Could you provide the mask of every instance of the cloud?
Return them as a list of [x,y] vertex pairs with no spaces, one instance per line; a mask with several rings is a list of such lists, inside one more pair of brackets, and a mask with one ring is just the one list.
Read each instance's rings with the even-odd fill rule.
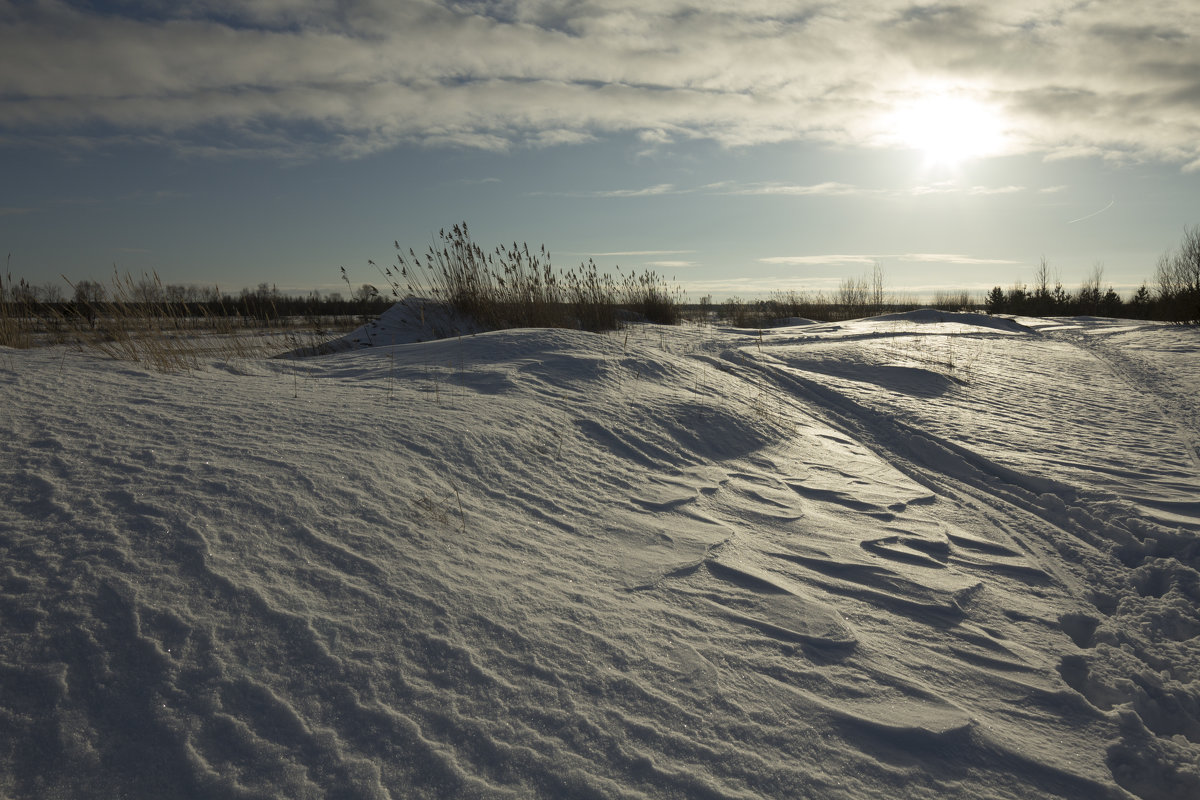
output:
[[553,129],[555,130],[540,131],[527,137],[526,142],[532,146],[539,147],[547,147],[563,145],[575,145],[595,141],[596,137],[586,132],[566,129]]
[[[1200,8],[1191,0],[1157,0],[1150,14],[1139,4],[961,0],[954,4],[917,5],[911,0],[881,0],[802,7],[772,0],[731,4],[714,0],[596,0],[565,4],[533,0],[417,0],[393,4],[381,0],[236,2],[80,4],[46,0],[0,6],[0,142],[40,141],[75,147],[148,142],[189,154],[307,159],[333,153],[349,159],[404,144],[491,150],[576,144],[624,133],[653,148],[703,137],[734,148],[794,140],[869,147],[898,146],[886,121],[925,93],[949,90],[992,110],[1004,123],[1004,153],[1039,153],[1048,158],[1150,159],[1196,169],[1200,159],[1196,109],[1200,90]],[[762,184],[757,193],[802,194],[807,187]]]
[[646,266],[665,268],[685,268],[697,266],[699,262],[682,260],[660,260],[658,261],[651,261],[645,262]]
[[767,296],[777,292],[832,292],[837,290],[841,279],[836,277],[791,276],[742,277],[727,279],[680,281],[680,285],[692,296],[698,297],[707,294],[722,296],[754,295]]
[[638,197],[653,196],[679,193],[677,189],[671,184],[660,184],[656,185],[635,189],[628,189],[608,190],[592,192],[589,196],[615,198]]
[[981,258],[960,254],[920,253],[906,254],[838,254],[764,257],[757,260],[762,263],[795,266],[872,266],[877,263],[892,260],[908,262],[973,265],[1005,265],[1018,264],[1022,262],[1000,259]]
[[960,187],[952,181],[943,181],[930,184],[913,187],[908,193],[914,196],[923,196],[933,194],[940,194],[953,193],[961,191]]
[[977,186],[973,186],[968,190],[968,194],[973,195],[990,195],[1011,194],[1026,191],[1024,186],[1008,185],[999,187]]
[[852,185],[835,182],[827,182],[811,185],[797,185],[769,182],[735,185],[727,182],[723,184],[712,184],[708,188],[715,193],[734,195],[767,195],[790,196],[825,195],[845,195],[858,194],[863,191]]
[[637,135],[638,139],[648,144],[659,145],[671,144],[675,141],[672,136],[662,129],[653,129],[651,130],[644,130],[638,131]]
[[724,181],[691,188],[679,187],[673,184],[660,184],[633,189],[599,190],[583,192],[543,193],[537,194],[559,194],[575,197],[639,197],[672,194],[691,194],[695,193],[736,196],[769,195],[784,196],[846,195],[876,193],[880,190],[862,189],[852,185],[834,182],[827,182],[811,185],[797,185],[774,182],[764,182],[741,184],[731,181]]
[[835,255],[782,256],[765,257],[757,259],[760,263],[795,266],[816,265],[872,265],[877,261],[877,256],[860,255],[834,254]]
[[634,251],[620,251],[597,253],[572,253],[572,255],[589,255],[595,257],[616,257],[637,256],[660,255],[691,254],[697,251],[693,250],[636,250]]
[[1014,194],[1027,191],[1027,187],[1015,185],[991,186],[977,185],[965,188],[952,180],[946,180],[924,185],[919,185],[906,190],[902,194],[918,197],[937,194],[948,194],[963,193],[969,196],[988,196]]
[[947,264],[976,265],[1008,265],[1019,264],[1023,262],[1004,259],[997,259],[981,258],[960,254],[921,253],[923,254],[906,254],[896,258],[902,261]]
[[0,217],[9,216],[15,216],[24,215],[32,212],[35,209],[20,207],[0,207]]

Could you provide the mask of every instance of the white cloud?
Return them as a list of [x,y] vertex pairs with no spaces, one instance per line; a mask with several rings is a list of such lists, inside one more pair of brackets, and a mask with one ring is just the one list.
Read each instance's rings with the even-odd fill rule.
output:
[[1015,185],[993,186],[976,185],[964,188],[954,181],[949,180],[923,185],[918,185],[901,193],[917,197],[929,195],[962,193],[971,196],[988,196],[1014,194],[1027,191],[1027,187]]
[[641,141],[651,144],[671,144],[674,140],[666,131],[656,128],[657,129],[639,131],[637,135]]
[[616,198],[652,196],[679,193],[672,184],[659,184],[657,185],[635,189],[623,189],[599,191],[591,193],[591,196]]
[[[1155,159],[1199,170],[1200,7],[1191,0],[1158,0],[1137,4],[965,0],[955,5],[914,5],[913,0],[882,0],[810,6],[764,0],[733,4],[711,0],[603,0],[566,4],[538,0],[411,2],[287,0],[253,3],[218,0],[187,4],[119,3],[118,9],[143,9],[142,17],[92,13],[56,0],[0,6],[0,128],[8,142],[32,138],[61,144],[134,138],[190,152],[302,157],[333,152],[352,158],[405,142],[492,150],[584,142],[613,133],[630,133],[649,146],[662,146],[700,136],[733,147],[802,139],[851,146],[887,146],[892,140],[886,121],[922,92],[947,87],[994,111],[1003,122],[1006,152],[1038,152],[1049,158]],[[762,184],[756,193],[801,194],[812,187]]]
[[711,185],[711,190],[717,193],[735,195],[768,195],[791,196],[828,195],[844,195],[857,194],[863,191],[852,185],[835,182],[827,182],[811,185],[796,185],[770,182],[739,185],[728,183]]
[[785,276],[743,277],[728,279],[680,281],[680,285],[694,298],[708,294],[724,297],[744,295],[749,296],[767,296],[776,292],[835,292],[842,280],[836,277],[828,278],[790,275]]
[[640,188],[561,193],[571,196],[602,197],[638,197],[671,194],[690,194],[695,193],[742,196],[761,195],[789,196],[843,195],[875,193],[880,190],[861,189],[852,185],[834,182],[827,182],[811,185],[797,185],[769,182],[739,184],[733,181],[723,181],[692,188],[679,187],[673,184],[659,184]]
[[829,255],[783,256],[764,257],[757,259],[761,263],[796,266],[815,265],[873,265],[879,257],[867,255],[831,254]]
[[924,253],[908,253],[906,254],[835,254],[767,257],[758,259],[760,263],[796,266],[869,266],[890,260],[909,262],[974,265],[1002,265],[1017,264],[1022,262],[1000,259],[980,258],[962,254]]
[[961,191],[959,187],[952,181],[945,181],[931,184],[913,187],[908,193],[914,196],[922,196],[932,194],[939,194],[952,193]]
[[977,186],[973,186],[968,190],[968,194],[973,195],[996,195],[1017,193],[1025,191],[1025,186],[1008,185],[999,187]]
[[907,254],[897,257],[902,261],[947,264],[978,265],[1007,265],[1018,264],[1023,262],[1001,259],[981,258],[960,254],[921,253],[922,254]]
[[553,129],[555,130],[540,131],[527,138],[528,143],[537,147],[544,147],[581,144],[594,141],[595,137],[587,132],[563,129]]
[[645,262],[646,266],[665,268],[685,268],[697,266],[699,262],[682,260],[661,260]]
[[634,251],[621,251],[597,253],[572,253],[572,255],[588,255],[596,257],[620,257],[635,256],[664,255],[687,254],[697,252],[693,250],[636,250]]

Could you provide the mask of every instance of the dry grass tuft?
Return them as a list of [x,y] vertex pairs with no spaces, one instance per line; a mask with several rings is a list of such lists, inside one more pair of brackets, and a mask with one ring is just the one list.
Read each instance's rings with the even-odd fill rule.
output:
[[14,285],[11,273],[6,273],[6,277],[0,277],[0,346],[15,348],[27,348],[33,345],[33,321],[36,316],[36,310],[27,284],[23,279]]
[[[397,265],[379,270],[391,287],[391,293],[398,302],[411,305],[415,313],[424,317],[427,303],[449,309],[484,329],[539,327],[573,328],[594,331],[617,329],[620,323],[621,306],[651,322],[678,323],[682,292],[652,272],[625,276],[619,282],[607,273],[601,273],[591,259],[564,273],[554,268],[544,246],[533,252],[526,244],[498,247],[488,253],[472,241],[465,222],[439,232],[439,241],[420,257],[410,248],[406,253],[397,242]],[[462,331],[438,331],[439,335],[453,335]]]

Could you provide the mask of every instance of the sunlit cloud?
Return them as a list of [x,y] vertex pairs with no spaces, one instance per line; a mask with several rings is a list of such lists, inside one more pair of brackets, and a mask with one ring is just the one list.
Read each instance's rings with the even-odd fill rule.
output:
[[847,195],[858,194],[864,191],[852,185],[835,182],[826,182],[810,185],[796,185],[770,182],[739,185],[730,183],[720,184],[713,184],[708,187],[714,193],[734,195],[816,196],[814,195]]
[[[792,141],[917,150],[944,161],[1032,152],[1050,159],[1154,160],[1200,170],[1200,138],[1196,134],[1200,65],[1200,7],[1190,0],[1159,0],[1150,16],[1140,4],[1014,2],[916,6],[909,0],[874,0],[807,7],[767,0],[733,4],[708,0],[596,0],[568,5],[533,0],[382,3],[291,0],[257,4],[219,0],[188,4],[130,3],[82,6],[49,0],[0,7],[0,143],[37,142],[88,148],[140,140],[191,155],[305,158],[333,153],[351,159],[404,144],[503,151],[524,147],[572,146],[623,133],[652,149],[705,138],[733,148]],[[757,193],[802,194],[807,187],[761,186]]]
[[681,189],[671,184],[665,183],[642,187],[601,190],[574,190],[552,191],[538,191],[528,192],[528,196],[546,196],[584,198],[636,198],[689,193],[692,190]]
[[528,137],[526,141],[532,146],[539,147],[548,147],[564,145],[575,145],[595,141],[596,137],[587,132],[564,129],[558,129],[537,132]]
[[1025,187],[1014,185],[1009,185],[1005,186],[992,187],[984,186],[974,186],[969,189],[967,193],[971,195],[998,195],[1018,193],[1025,191]]
[[877,260],[877,256],[863,255],[832,254],[828,255],[778,256],[758,258],[759,263],[796,266],[808,266],[873,265]]
[[662,268],[685,268],[698,266],[698,262],[682,260],[661,260],[645,262],[646,266]]
[[742,295],[751,296],[764,296],[779,292],[815,292],[828,293],[836,291],[842,279],[835,277],[817,277],[791,275],[785,276],[744,277],[725,279],[681,281],[680,284],[693,298],[709,294],[726,297]]
[[977,265],[1009,265],[1018,264],[1023,262],[1002,259],[980,258],[962,254],[919,253],[921,254],[907,254],[896,257],[901,261],[946,264]]
[[906,254],[834,254],[766,257],[757,259],[762,263],[795,266],[872,266],[891,260],[905,262],[974,265],[1006,265],[1022,263],[1005,259],[981,258],[963,254],[929,253],[908,253]]
[[917,197],[926,195],[955,193],[961,191],[960,187],[952,181],[945,181],[929,184],[916,186],[906,192]]
[[642,130],[637,133],[638,139],[644,142],[652,144],[669,144],[674,141],[673,137],[663,130],[659,129]]
[[670,184],[658,184],[656,185],[634,189],[624,189],[601,191],[594,192],[592,196],[617,198],[630,197],[643,197],[679,193],[674,185]]
[[631,251],[619,251],[595,253],[570,253],[573,255],[590,255],[596,257],[615,257],[648,256],[686,254],[697,252],[694,250],[635,250]]
[[[680,285],[694,298],[710,294],[718,298],[729,297],[767,297],[780,293],[794,292],[815,299],[823,297],[829,299],[836,295],[844,279],[837,276],[811,276],[794,274],[789,276],[744,277],[726,279],[681,281]],[[955,293],[968,292],[981,301],[984,294],[994,286],[994,282],[961,281],[950,283],[933,283],[923,281],[911,283],[888,283],[885,288],[889,297],[906,302],[929,302],[939,293]]]
[[880,193],[881,190],[860,188],[853,185],[836,182],[826,182],[809,185],[800,185],[771,182],[739,183],[732,181],[721,181],[697,187],[680,187],[673,184],[658,184],[645,187],[581,192],[541,193],[574,196],[620,198],[675,194],[692,194],[696,193],[712,195],[745,196],[763,195],[780,196],[841,196]]
[[948,180],[915,186],[901,192],[900,194],[918,197],[933,195],[962,194],[969,196],[990,196],[1015,194],[1028,191],[1027,187],[1018,185],[1009,185],[995,186],[977,185],[965,187],[952,180]]

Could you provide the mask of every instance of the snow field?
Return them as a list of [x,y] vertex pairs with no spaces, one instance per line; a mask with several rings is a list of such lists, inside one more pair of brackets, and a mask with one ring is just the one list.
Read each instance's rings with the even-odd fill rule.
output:
[[1031,321],[919,312],[847,323],[755,331],[637,326],[622,332],[508,331],[423,343],[385,317],[370,330],[376,346],[313,358],[219,362],[171,376],[56,349],[0,352],[5,411],[0,471],[0,793],[8,797],[1051,797],[1200,797],[1200,661],[1198,339],[1196,329],[1094,320]]

